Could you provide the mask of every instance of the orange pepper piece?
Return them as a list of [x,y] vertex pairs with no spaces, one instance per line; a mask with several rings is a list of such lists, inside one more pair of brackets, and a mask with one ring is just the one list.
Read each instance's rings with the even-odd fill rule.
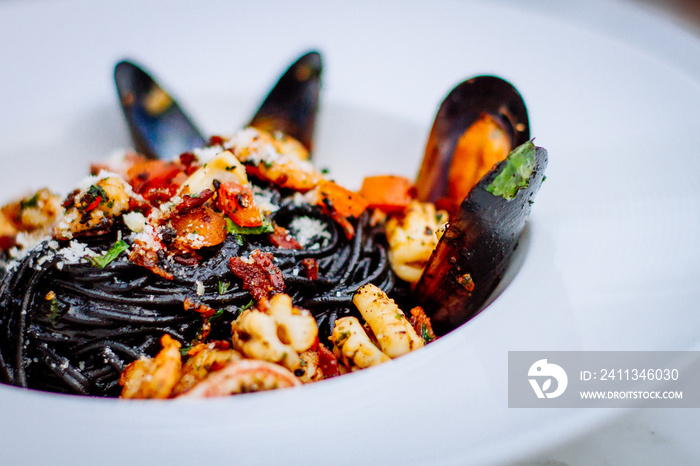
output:
[[361,196],[331,181],[325,180],[321,180],[318,185],[319,191],[319,199],[318,204],[330,207],[343,217],[358,217],[365,211],[368,206],[367,201]]
[[361,196],[368,202],[370,208],[376,208],[381,210],[386,213],[394,213],[403,211],[409,204],[414,197],[415,189],[412,182],[407,178],[399,176],[389,175],[373,176],[364,178],[361,189],[358,193]]

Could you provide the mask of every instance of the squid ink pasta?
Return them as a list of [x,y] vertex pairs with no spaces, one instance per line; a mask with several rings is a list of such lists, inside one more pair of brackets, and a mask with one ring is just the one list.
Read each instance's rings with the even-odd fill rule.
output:
[[[4,248],[0,260],[0,379],[7,384],[61,393],[113,397],[126,395],[132,377],[137,378],[137,397],[167,397],[192,387],[181,388],[186,375],[193,375],[187,360],[214,358],[193,376],[200,384],[209,375],[240,360],[258,360],[265,371],[272,363],[305,383],[341,374],[362,363],[339,350],[348,331],[338,336],[338,323],[349,318],[364,320],[353,300],[360,288],[371,286],[385,298],[406,296],[409,285],[392,272],[383,218],[370,211],[362,198],[328,180],[267,133],[249,128],[229,139],[220,138],[217,145],[169,162],[146,160],[132,153],[111,166],[93,167],[93,174],[63,200],[43,189],[33,197],[3,207],[4,216],[20,229],[23,217],[41,217],[42,225],[25,226]],[[169,353],[177,374],[158,372],[169,344],[180,351]],[[157,396],[143,385],[164,376],[167,388]],[[292,300],[285,317],[273,312],[281,298],[275,295],[286,295]],[[273,321],[249,326],[244,322],[267,313],[275,315]],[[264,348],[280,345],[297,354],[278,356]],[[267,388],[263,382],[261,387],[246,385],[233,393]],[[306,345],[295,343],[295,332],[312,342]],[[23,245],[32,237],[39,238],[35,245]],[[271,336],[260,328],[272,324]],[[310,314],[312,325],[300,323]],[[263,153],[272,160],[258,160]],[[218,360],[225,354],[226,364]]]
[[[481,310],[507,268],[543,179],[549,155],[530,140],[528,112],[518,90],[496,76],[477,76],[458,84],[443,101],[434,121],[416,182],[396,175],[367,176],[357,193],[339,185],[311,164],[308,153],[320,88],[321,56],[313,51],[300,58],[281,78],[248,127],[229,137],[213,136],[206,146],[167,160],[157,158],[190,140],[201,146],[204,139],[174,101],[142,70],[126,60],[115,67],[115,81],[137,150],[92,166],[90,175],[65,197],[45,189],[0,207],[0,381],[15,386],[68,394],[130,398],[211,397],[298,386],[384,363],[424,346],[443,334],[468,321]],[[159,123],[177,130],[151,132]]]

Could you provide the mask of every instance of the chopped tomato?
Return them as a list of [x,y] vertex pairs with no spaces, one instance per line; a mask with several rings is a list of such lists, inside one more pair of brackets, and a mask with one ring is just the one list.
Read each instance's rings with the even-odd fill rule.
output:
[[379,209],[386,213],[395,213],[403,211],[409,204],[414,196],[415,189],[411,181],[407,178],[399,176],[387,175],[383,176],[378,176],[366,177],[363,181],[362,186],[358,194],[364,198],[368,203],[370,208],[374,208]]
[[223,212],[230,217],[233,222],[242,227],[256,227],[263,225],[263,218],[258,208],[255,204],[252,190],[249,186],[245,186],[232,182],[223,182],[219,187],[218,192],[217,207]]
[[286,229],[277,225],[274,225],[274,232],[270,236],[270,242],[277,247],[283,249],[303,249],[300,243],[293,237],[289,233]]
[[324,378],[328,378],[340,375],[340,372],[337,357],[328,349],[322,344],[319,344],[318,347],[319,367],[324,374]]
[[244,289],[248,290],[256,301],[258,301],[258,308],[261,308],[261,300],[264,302],[272,296],[285,291],[285,282],[281,271],[274,263],[274,258],[272,254],[268,252],[261,252],[258,248],[250,254],[249,260],[244,260],[240,257],[231,257],[229,260],[229,268],[232,273],[242,280]]
[[178,191],[180,186],[187,178],[184,166],[178,163],[162,161],[163,160],[150,160],[143,162],[134,164],[127,172],[127,176],[134,192],[143,196],[153,202],[163,202],[168,200]]
[[312,280],[318,280],[318,270],[319,270],[317,261],[313,258],[306,258],[301,261],[303,268],[304,266],[305,273],[308,278]]

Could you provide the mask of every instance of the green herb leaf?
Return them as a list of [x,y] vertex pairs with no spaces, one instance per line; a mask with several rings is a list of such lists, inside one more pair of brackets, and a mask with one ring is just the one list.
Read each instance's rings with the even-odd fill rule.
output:
[[336,343],[337,345],[341,345],[343,344],[345,340],[347,340],[350,336],[351,335],[349,331],[342,331],[338,336],[338,340]]
[[98,197],[101,197],[100,204],[103,204],[108,201],[108,197],[106,193],[102,187],[98,185],[91,185],[88,190],[86,194],[87,194],[91,195],[94,200]]
[[256,227],[242,227],[234,223],[230,218],[226,218],[226,222],[227,224],[226,228],[228,233],[232,234],[245,235],[257,235],[274,232],[274,228],[270,222],[267,219],[263,220],[263,225]]
[[486,188],[490,193],[508,200],[514,199],[520,190],[528,187],[530,177],[534,169],[536,148],[531,140],[513,149],[508,156],[500,172],[489,186]]
[[32,196],[32,197],[27,199],[23,199],[20,203],[20,209],[23,210],[27,208],[34,207],[38,207],[38,203],[39,191]]
[[222,282],[220,279],[218,282],[218,293],[221,295],[225,294],[228,290],[230,287],[230,283],[228,282]]
[[244,244],[244,240],[242,236],[238,234],[234,233],[230,233],[233,235],[236,242],[239,246],[243,246]]
[[255,304],[255,300],[253,299],[252,299],[245,305],[234,312],[234,319],[237,319],[240,314],[251,307]]
[[219,309],[221,310],[217,310],[213,315],[208,318],[208,321],[212,321],[218,319],[223,315],[224,311],[224,309]]
[[430,343],[433,339],[428,331],[428,329],[427,325],[423,324],[421,326],[421,336],[425,343]]
[[47,313],[47,317],[52,324],[55,325],[57,320],[60,316],[60,312],[58,300],[55,298],[50,301],[50,310],[48,314]]
[[116,259],[122,252],[128,250],[129,246],[127,243],[122,240],[119,240],[106,252],[100,256],[92,257],[87,259],[95,266],[102,268],[106,267],[110,263]]

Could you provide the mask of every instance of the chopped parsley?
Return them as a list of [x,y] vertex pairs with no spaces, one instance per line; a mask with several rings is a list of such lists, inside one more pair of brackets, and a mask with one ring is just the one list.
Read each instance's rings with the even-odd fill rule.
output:
[[55,325],[57,320],[60,316],[60,312],[58,300],[54,297],[50,302],[50,309],[48,315],[47,313],[47,317],[52,324]]
[[89,257],[88,259],[95,267],[103,268],[116,259],[124,251],[128,250],[129,246],[127,243],[122,240],[118,240],[110,249],[101,255],[94,257]]
[[228,282],[222,282],[220,279],[218,282],[218,293],[221,295],[225,294],[228,290],[230,287],[230,283]]
[[36,192],[31,198],[27,199],[23,199],[20,203],[20,209],[23,210],[27,208],[36,207],[38,207],[39,193],[40,192]]
[[107,202],[108,198],[107,194],[101,186],[97,185],[91,185],[87,191],[86,195],[92,196],[93,199],[101,198],[100,204]]
[[214,320],[218,319],[223,315],[224,311],[224,309],[219,309],[212,315],[207,319],[210,322]]
[[240,234],[232,233],[231,234],[233,235],[236,242],[239,246],[243,246],[244,245],[244,241],[242,236]]
[[421,327],[421,336],[425,343],[429,343],[429,342],[433,341],[434,338],[433,338],[428,330],[428,326],[426,324],[422,324]]
[[252,299],[251,299],[248,303],[234,312],[234,319],[238,318],[242,312],[248,309],[254,305],[256,300]]

